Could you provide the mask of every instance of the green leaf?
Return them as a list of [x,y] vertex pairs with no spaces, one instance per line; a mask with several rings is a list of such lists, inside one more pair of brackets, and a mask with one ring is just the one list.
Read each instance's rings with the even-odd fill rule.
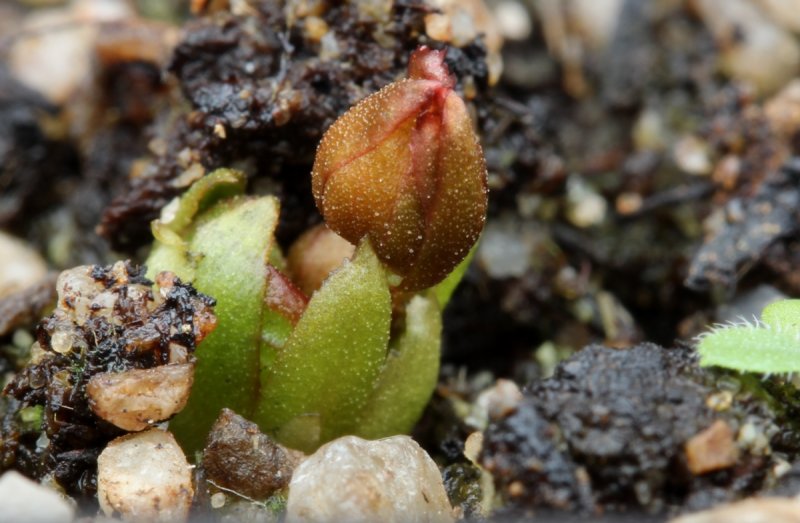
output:
[[800,341],[797,330],[771,327],[759,327],[752,325],[738,325],[740,326],[721,327],[710,333],[703,335],[698,344],[701,366],[719,366],[745,372],[774,373],[786,373],[800,371]]
[[441,309],[445,308],[450,298],[465,274],[477,251],[479,242],[476,242],[467,255],[444,280],[439,283],[432,288],[433,292],[437,299]]
[[787,373],[800,371],[800,299],[778,301],[766,306],[762,312],[761,323],[756,325],[744,324],[719,327],[710,333],[703,335],[698,344],[701,366],[714,365],[746,372],[769,373]]
[[195,217],[210,208],[213,204],[231,197],[243,194],[246,183],[246,177],[242,172],[230,169],[222,168],[216,170],[193,183],[189,189],[181,196],[174,213],[166,212],[167,216],[162,215],[160,222],[176,232],[180,233],[190,226]]
[[[158,242],[154,245],[146,262],[147,269],[146,274],[147,278],[153,280],[158,273],[165,270],[168,270],[174,273],[184,282],[193,282],[195,278],[195,260],[191,258],[187,243],[180,239],[180,243],[172,243]],[[175,235],[175,237],[180,238],[177,234],[167,229],[168,232],[159,235],[163,238],[169,236]],[[153,229],[157,227],[154,222]]]
[[188,242],[193,232],[191,225],[194,218],[217,202],[242,193],[247,179],[243,173],[229,169],[218,169],[195,182],[183,195],[166,206],[160,218],[152,223],[151,230],[156,240],[147,262],[147,277],[153,279],[160,270],[170,270],[184,281],[194,281],[197,261],[189,249]]
[[391,343],[389,354],[377,386],[369,403],[362,413],[356,434],[366,438],[375,439],[409,432],[420,417],[432,394],[438,379],[442,323],[440,310],[436,299],[432,296],[416,295],[409,303],[406,310],[406,326],[404,332]]
[[[189,454],[202,447],[209,429],[223,407],[227,407],[246,416],[253,412],[258,395],[262,332],[265,315],[275,314],[263,305],[267,283],[266,264],[273,247],[273,234],[278,221],[279,203],[274,197],[249,198],[237,197],[217,204],[197,218],[188,245],[187,256],[194,261],[194,285],[202,292],[215,298],[218,326],[196,350],[197,366],[191,395],[187,406],[171,423],[170,427]],[[157,269],[171,269],[168,265]]]
[[261,396],[254,420],[266,431],[288,446],[311,452],[321,443],[354,431],[357,423],[357,415],[365,407],[374,388],[386,356],[391,318],[390,294],[385,272],[368,242],[364,240],[357,250],[352,262],[347,262],[329,277],[323,285],[313,296],[285,346],[277,355],[272,371],[263,376]]
[[777,301],[770,304],[765,307],[762,312],[761,318],[764,323],[772,327],[777,328],[790,329],[800,333],[800,299],[787,299]]

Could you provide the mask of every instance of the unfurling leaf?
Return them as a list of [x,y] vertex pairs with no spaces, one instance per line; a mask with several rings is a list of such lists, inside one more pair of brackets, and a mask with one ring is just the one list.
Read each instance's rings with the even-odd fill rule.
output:
[[147,262],[150,274],[168,268],[217,299],[218,328],[197,349],[197,366],[194,385],[187,406],[171,423],[171,428],[187,451],[191,452],[203,447],[207,433],[222,408],[227,407],[246,414],[253,412],[258,398],[263,332],[263,325],[280,321],[281,314],[264,305],[271,287],[267,264],[274,249],[274,230],[278,223],[279,205],[275,197],[259,197],[230,196],[244,188],[244,175],[230,170],[218,170],[197,183],[152,227],[158,239]]

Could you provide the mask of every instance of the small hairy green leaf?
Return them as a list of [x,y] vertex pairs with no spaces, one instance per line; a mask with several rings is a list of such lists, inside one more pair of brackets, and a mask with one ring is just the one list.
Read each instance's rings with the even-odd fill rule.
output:
[[719,366],[745,372],[774,373],[786,373],[800,371],[800,338],[797,331],[789,328],[749,325],[737,325],[728,327],[724,326],[702,336],[698,344],[701,366]]
[[360,417],[357,435],[371,439],[406,433],[412,429],[428,402],[437,382],[439,368],[442,321],[438,303],[433,296],[416,295],[409,303],[406,310],[406,326],[404,332],[390,344],[390,350],[378,383],[367,406]]
[[321,443],[356,430],[357,414],[363,410],[374,388],[386,356],[391,316],[390,295],[385,271],[377,258],[368,241],[363,241],[357,250],[352,262],[347,262],[329,277],[312,298],[283,349],[278,351],[271,368],[262,378],[260,399],[254,419],[262,428],[287,445],[307,451],[314,450]]
[[800,299],[788,299],[774,302],[766,306],[762,312],[762,321],[768,325],[777,328],[790,329],[796,331],[800,331]]

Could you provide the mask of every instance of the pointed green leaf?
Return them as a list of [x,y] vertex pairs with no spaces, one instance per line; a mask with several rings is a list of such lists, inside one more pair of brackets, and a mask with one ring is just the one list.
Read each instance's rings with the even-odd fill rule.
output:
[[440,358],[440,345],[442,325],[441,314],[436,299],[431,296],[416,295],[409,303],[406,310],[406,328],[397,340],[393,340],[388,357],[376,388],[369,403],[362,413],[357,434],[366,438],[375,439],[409,432],[420,417],[432,394],[437,382]]
[[188,453],[202,448],[209,429],[223,407],[227,407],[246,416],[252,413],[258,396],[262,330],[265,314],[271,314],[270,310],[263,306],[266,292],[266,264],[273,247],[273,233],[278,221],[279,207],[278,200],[272,197],[250,198],[239,197],[220,202],[199,217],[193,225],[195,229],[189,244],[189,256],[196,259],[194,285],[201,291],[217,299],[215,310],[218,319],[218,328],[197,348],[196,355],[198,361],[191,397],[185,409],[169,425]]
[[444,310],[453,293],[463,278],[478,248],[479,242],[475,243],[468,254],[445,279],[432,288],[433,292],[437,299],[441,309]]
[[386,355],[391,317],[390,295],[385,272],[368,242],[364,240],[357,250],[352,262],[347,262],[327,279],[320,290],[314,294],[284,348],[278,353],[272,370],[262,383],[262,393],[254,420],[265,430],[272,433],[284,444],[307,451],[314,450],[320,443],[354,431],[358,413],[364,408],[373,390]]

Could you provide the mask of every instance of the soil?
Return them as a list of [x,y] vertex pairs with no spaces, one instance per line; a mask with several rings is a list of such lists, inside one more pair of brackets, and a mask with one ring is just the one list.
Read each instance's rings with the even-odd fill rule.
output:
[[[314,207],[309,178],[315,149],[324,130],[351,105],[402,75],[409,55],[420,43],[447,50],[447,62],[475,117],[490,172],[490,209],[481,249],[444,315],[444,358],[439,387],[414,435],[441,465],[450,496],[467,517],[480,518],[481,470],[462,455],[467,435],[476,429],[462,413],[496,377],[510,378],[523,388],[524,398],[516,410],[489,423],[479,463],[491,473],[500,505],[491,519],[510,520],[535,514],[538,522],[603,515],[609,521],[662,521],[671,516],[762,493],[798,494],[798,390],[782,377],[765,378],[700,368],[690,340],[712,323],[760,311],[753,293],[763,288],[783,297],[800,294],[800,159],[800,125],[786,129],[768,111],[769,97],[719,69],[722,48],[691,3],[623,1],[616,26],[603,47],[587,47],[576,71],[558,57],[546,39],[541,13],[520,2],[535,22],[530,34],[503,46],[505,75],[490,86],[487,43],[479,37],[459,47],[426,37],[425,17],[432,9],[419,0],[397,0],[384,15],[353,2],[326,2],[319,15],[331,35],[323,42],[275,1],[246,1],[246,9],[221,9],[197,1],[198,13],[173,12],[183,30],[173,50],[167,25],[143,18],[98,26],[101,56],[68,103],[57,105],[18,81],[0,59],[0,228],[34,245],[54,270],[121,259],[143,262],[151,239],[150,222],[195,179],[218,167],[237,167],[248,174],[248,192],[277,194],[282,206],[278,238],[284,248],[321,218]],[[69,492],[91,494],[91,469],[100,445],[118,432],[92,423],[87,445],[48,451],[55,459],[43,467],[37,432],[13,419],[34,370],[19,373],[4,403],[0,466],[39,476],[54,470]],[[27,335],[45,347],[49,338],[35,326],[55,297],[51,282],[0,301],[0,371],[20,370],[19,339]],[[727,465],[697,474],[687,460],[687,443],[720,420],[733,432],[738,452]],[[693,173],[688,161],[697,149],[710,166]],[[145,40],[166,48],[165,54],[143,52]],[[5,59],[15,39],[0,40]]]
[[[7,403],[4,414],[0,461],[33,477],[52,476],[70,495],[91,500],[96,492],[97,456],[110,441],[126,432],[100,416],[89,390],[94,377],[109,372],[118,373],[132,369],[148,369],[170,363],[192,361],[195,346],[213,327],[215,319],[210,310],[214,300],[197,292],[191,285],[183,284],[173,275],[165,273],[159,284],[164,291],[162,297],[154,297],[150,288],[153,283],[145,278],[142,267],[120,262],[114,266],[77,269],[72,281],[59,277],[59,301],[57,309],[38,324],[31,362],[16,373],[3,390]],[[39,406],[44,436],[22,423],[19,410],[21,406]],[[97,305],[108,301],[94,300],[99,293],[115,300],[108,306]]]

